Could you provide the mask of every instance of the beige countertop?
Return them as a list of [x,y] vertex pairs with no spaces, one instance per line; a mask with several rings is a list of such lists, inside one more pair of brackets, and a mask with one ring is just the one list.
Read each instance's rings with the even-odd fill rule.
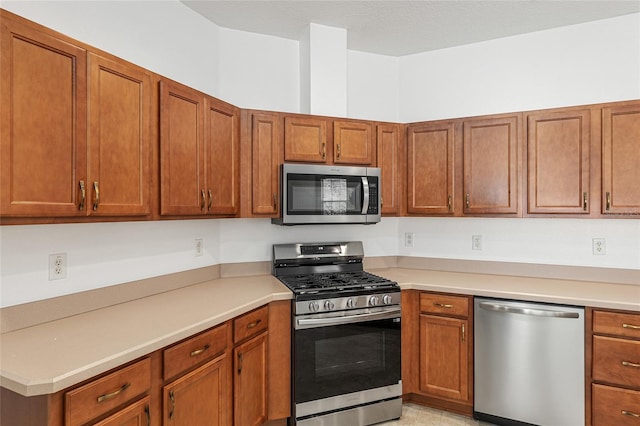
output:
[[223,278],[202,283],[77,315],[2,334],[0,338],[0,385],[24,396],[28,396],[53,393],[92,377],[226,321],[272,301],[291,299],[292,293],[274,277],[267,275],[237,278]]
[[623,310],[640,311],[640,281],[635,285],[616,284],[600,282],[578,281],[571,280],[483,274],[472,273],[450,272],[400,268],[371,269],[370,271],[398,282],[403,290],[413,289],[454,293],[491,297],[583,306]]
[[[221,278],[45,323],[4,333],[0,337],[0,385],[25,396],[54,393],[235,317],[272,301],[292,299],[292,293],[270,274],[244,277]],[[470,273],[450,272],[392,267],[368,270],[398,282],[403,290],[413,289],[596,307],[640,311],[640,285],[634,285]]]

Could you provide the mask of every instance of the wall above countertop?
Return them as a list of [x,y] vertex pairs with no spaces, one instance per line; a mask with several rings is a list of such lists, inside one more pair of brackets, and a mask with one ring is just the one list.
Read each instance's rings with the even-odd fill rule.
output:
[[[1,271],[0,307],[5,307],[213,265],[271,261],[273,243],[357,240],[363,241],[366,257],[394,256],[506,262],[640,270],[640,220],[624,220],[604,219],[596,221],[573,219],[422,218],[384,218],[376,225],[308,225],[289,227],[272,225],[269,219],[227,219],[11,226],[0,227]],[[48,281],[48,255],[66,252],[68,267],[66,280]],[[592,238],[605,238],[607,255],[592,255]],[[482,235],[482,250],[472,250],[472,235]],[[195,241],[202,238],[204,251],[202,256],[195,256]],[[413,247],[404,246],[405,232],[413,232]]]

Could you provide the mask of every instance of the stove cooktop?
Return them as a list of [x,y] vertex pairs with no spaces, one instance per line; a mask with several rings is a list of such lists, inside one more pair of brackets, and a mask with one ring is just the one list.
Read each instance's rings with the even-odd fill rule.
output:
[[370,273],[362,271],[350,272],[323,273],[283,276],[277,277],[296,294],[300,294],[333,292],[343,290],[372,289],[393,289],[397,288],[397,283]]

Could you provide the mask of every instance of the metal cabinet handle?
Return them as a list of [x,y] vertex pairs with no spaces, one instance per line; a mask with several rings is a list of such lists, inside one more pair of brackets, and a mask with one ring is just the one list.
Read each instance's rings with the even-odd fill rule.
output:
[[469,208],[470,206],[470,194],[468,193],[466,193],[465,202],[466,208]]
[[242,370],[243,356],[241,352],[239,352],[238,355],[238,375],[241,374]]
[[640,326],[624,323],[622,325],[623,328],[634,329],[640,329]]
[[208,210],[211,211],[213,202],[213,198],[212,191],[210,188],[208,191],[208,200],[209,198],[208,206]]
[[454,305],[452,304],[443,304],[438,302],[434,302],[433,305],[438,307],[450,309],[451,307],[452,309]]
[[275,211],[277,208],[277,195],[274,191],[273,196],[273,205]]
[[201,204],[200,206],[202,211],[205,211],[206,197],[205,190],[201,190]]
[[172,419],[174,415],[175,407],[175,400],[174,391],[172,390],[170,391],[169,392],[169,397],[171,404],[170,410],[169,413],[169,419]]
[[151,422],[150,417],[150,409],[148,404],[147,403],[144,410],[146,415],[147,421],[147,426],[150,426]]
[[96,212],[99,206],[100,200],[99,184],[97,181],[93,181],[93,186],[95,194],[95,199],[93,205],[93,210]]
[[611,196],[610,192],[606,192],[606,210],[609,211],[611,207]]
[[337,144],[337,158],[339,161],[341,154],[341,144]]
[[127,382],[127,383],[123,384],[121,387],[114,391],[109,393],[98,396],[97,401],[99,403],[109,400],[117,396],[122,392],[128,388],[132,384]]
[[465,324],[462,324],[461,326],[462,338],[462,342],[465,342]]
[[627,361],[623,361],[620,363],[624,366],[636,368],[640,368],[640,364]]
[[587,211],[587,204],[588,196],[587,192],[583,192],[583,210],[586,211]]
[[322,159],[324,160],[326,157],[326,144],[324,141],[322,144],[322,150],[321,155],[322,153]]
[[78,207],[80,211],[83,211],[85,207],[86,197],[86,191],[84,179],[79,181],[79,186],[81,193],[81,199],[79,204]]
[[201,354],[210,348],[210,346],[211,345],[207,344],[205,346],[199,349],[190,352],[190,356],[193,357],[197,356]]
[[579,312],[559,311],[543,309],[524,308],[494,303],[482,302],[478,305],[482,309],[498,312],[519,314],[526,315],[544,317],[557,318],[576,319],[580,317]]
[[639,414],[625,410],[622,410],[621,413],[622,415],[629,416],[637,418],[640,418],[640,414]]
[[249,329],[253,328],[259,324],[260,324],[262,320],[260,319],[257,320],[247,325],[247,329]]
[[452,211],[452,197],[450,194],[448,197],[447,208],[448,206],[448,211]]

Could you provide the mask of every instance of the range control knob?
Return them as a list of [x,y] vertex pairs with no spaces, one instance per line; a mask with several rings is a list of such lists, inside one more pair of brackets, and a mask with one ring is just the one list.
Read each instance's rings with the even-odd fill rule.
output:
[[384,295],[382,299],[383,304],[388,305],[392,303],[392,297],[388,295]]
[[324,308],[329,311],[333,310],[335,306],[333,302],[330,300],[326,300],[324,304]]
[[320,307],[318,302],[316,301],[311,301],[309,304],[309,311],[312,312],[316,312],[318,311]]
[[379,297],[377,296],[371,296],[369,300],[369,305],[372,306],[377,306],[379,303]]
[[357,305],[357,300],[351,299],[353,298],[348,298],[346,302],[346,307],[352,309],[350,308],[355,308]]

